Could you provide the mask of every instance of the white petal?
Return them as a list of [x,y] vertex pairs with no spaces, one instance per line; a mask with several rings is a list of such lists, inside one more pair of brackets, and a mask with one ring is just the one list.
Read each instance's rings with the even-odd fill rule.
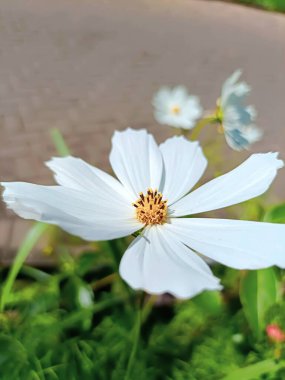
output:
[[90,165],[81,159],[70,156],[66,157],[55,157],[45,163],[55,174],[55,179],[57,183],[63,186],[81,191],[92,193],[96,192],[97,198],[99,193],[105,196],[108,194],[118,202],[125,204],[126,202],[130,204],[132,203],[132,198],[130,198],[129,194],[119,181],[105,172],[95,167]]
[[103,208],[110,209],[113,215],[119,215],[126,210],[133,215],[134,209],[131,203],[135,200],[122,185],[119,181],[108,174],[88,164],[79,158],[75,158],[70,156],[71,157],[59,158],[54,158],[45,164],[55,173],[55,178],[58,183],[63,186],[72,189],[77,190],[83,193],[87,193],[88,198],[91,194],[93,200],[95,199],[96,204],[99,204],[99,210]]
[[187,88],[184,86],[180,85],[178,86],[177,86],[172,89],[171,100],[176,103],[181,104],[186,101],[189,96],[189,94]]
[[239,79],[242,73],[242,71],[240,70],[236,70],[224,83],[222,88],[221,103],[223,109],[229,105],[239,98],[239,101],[247,95],[250,91],[250,86],[245,82],[238,82]]
[[133,208],[130,204],[111,203],[114,200],[107,196],[104,199],[96,197],[96,192],[93,194],[59,186],[43,186],[26,183],[21,183],[1,183],[5,187],[3,198],[9,208],[22,217],[26,219],[32,219],[60,226],[68,232],[81,237],[87,240],[102,240],[116,238],[129,235],[143,227],[135,218]]
[[162,181],[163,182],[162,191],[164,198],[168,199],[168,204],[170,205],[177,200],[190,191],[195,184],[199,181],[205,170],[207,165],[207,161],[198,142],[191,142],[183,137],[172,137],[159,146],[162,153],[164,165],[164,175]]
[[263,135],[263,131],[257,127],[253,125],[244,129],[243,134],[248,141],[250,145],[258,141],[260,141]]
[[234,86],[241,76],[242,74],[242,70],[238,69],[228,78],[226,80],[223,85],[223,90],[227,90],[228,89],[233,87],[231,86]]
[[196,251],[216,261],[233,268],[242,269],[258,269],[276,265],[284,269],[285,266],[285,225],[268,223],[244,221],[216,219],[183,218],[179,219],[173,218],[170,224],[165,225],[167,231],[173,232],[179,240]]
[[187,96],[184,100],[180,102],[174,100],[171,102],[170,111],[173,107],[177,106],[181,109],[179,114],[174,114],[168,110],[168,112],[164,114],[164,124],[179,128],[188,129],[192,129],[195,125],[196,121],[198,120],[201,115],[203,111],[198,98],[195,96]]
[[184,245],[178,241],[172,233],[165,234],[163,226],[157,226],[145,230],[144,235],[137,238],[126,251],[121,261],[120,268],[120,273],[123,279],[134,289],[142,289],[152,294],[162,294],[168,292],[179,298],[188,298],[192,297],[206,289],[209,290],[221,289],[218,279],[214,277],[206,263],[199,257]]
[[283,167],[283,161],[277,158],[278,153],[268,153],[264,154],[255,154],[251,156],[237,168],[222,176],[218,177],[202,186],[172,205],[172,216],[183,216],[218,209],[242,202],[262,194],[267,190],[277,174],[277,170]]
[[157,110],[161,111],[163,110],[164,111],[167,109],[169,100],[171,100],[171,96],[172,92],[171,88],[164,86],[157,91],[153,97],[152,104]]
[[254,122],[256,120],[257,116],[257,111],[255,107],[251,105],[250,105],[246,107],[246,111],[249,115],[252,122]]
[[185,104],[184,108],[185,116],[187,115],[189,119],[193,121],[193,123],[200,117],[201,117],[203,110],[202,106],[201,106],[199,98],[195,96],[189,96]]
[[242,98],[243,98],[250,92],[251,88],[246,82],[238,82],[234,87],[234,92],[235,96]]
[[226,104],[228,98],[233,91],[233,87],[239,79],[242,73],[242,71],[241,70],[237,70],[228,78],[227,78],[222,87],[221,102],[222,107],[224,107]]
[[112,141],[112,150],[110,156],[110,161],[113,169],[118,178],[121,182],[133,195],[137,200],[139,192],[146,192],[148,188],[158,189],[160,184],[163,167],[161,154],[157,145],[152,135],[148,134],[145,129],[137,131],[132,129],[127,129],[126,131],[120,132],[115,132]]
[[225,127],[225,137],[228,144],[232,149],[239,151],[250,148],[251,144],[255,143],[261,139],[263,134],[261,130],[257,127],[253,125],[249,125],[251,126],[241,126],[237,129],[226,129]]

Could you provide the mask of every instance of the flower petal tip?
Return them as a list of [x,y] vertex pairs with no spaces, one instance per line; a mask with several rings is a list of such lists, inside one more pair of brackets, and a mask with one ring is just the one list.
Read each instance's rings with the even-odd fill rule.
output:
[[[255,157],[262,160],[263,158],[263,163],[266,164],[267,162],[268,167],[270,167],[278,170],[284,167],[284,161],[277,156],[279,156],[279,152],[269,152],[267,153],[258,153],[252,154],[251,158],[252,157]],[[261,160],[260,163],[262,162]]]
[[2,189],[1,188],[2,192],[2,197],[5,202],[5,199],[4,198],[7,194],[9,186],[9,182],[0,182],[0,186]]
[[112,141],[120,136],[139,134],[149,135],[148,131],[145,129],[136,129],[129,127],[123,130],[115,130],[112,137]]
[[51,169],[52,166],[59,163],[63,162],[70,159],[71,158],[76,158],[70,155],[67,156],[62,157],[54,156],[49,159],[49,160],[44,162],[44,163],[47,167]]
[[274,159],[275,163],[277,169],[280,169],[284,167],[284,161],[277,156],[279,156],[279,152],[273,152],[269,153],[272,157]]

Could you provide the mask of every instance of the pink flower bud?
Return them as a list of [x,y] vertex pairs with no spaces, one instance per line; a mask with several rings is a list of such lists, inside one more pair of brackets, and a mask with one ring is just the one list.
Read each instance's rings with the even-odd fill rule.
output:
[[277,343],[284,342],[285,340],[285,333],[281,330],[279,326],[275,324],[271,324],[266,327],[266,331],[267,335],[271,341]]

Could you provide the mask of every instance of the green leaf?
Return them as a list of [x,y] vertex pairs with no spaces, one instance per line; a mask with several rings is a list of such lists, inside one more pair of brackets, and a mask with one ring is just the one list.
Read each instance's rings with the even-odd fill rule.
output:
[[248,271],[242,279],[240,287],[240,299],[243,306],[244,313],[253,332],[256,337],[259,339],[265,327],[265,323],[264,318],[266,313],[270,306],[277,302],[279,298],[278,285],[278,280],[274,268],[268,268],[256,271]]
[[204,292],[193,298],[192,301],[195,304],[207,314],[217,315],[218,314],[222,311],[223,307],[221,293],[217,291],[204,291]]
[[61,133],[58,129],[55,128],[51,130],[51,137],[56,148],[59,154],[63,157],[68,156],[70,155],[70,151],[66,143],[65,142],[63,137]]
[[27,359],[28,359],[26,350],[22,343],[13,337],[2,334],[0,336],[0,366],[1,370],[4,366],[7,373],[10,372],[11,377],[9,378],[13,379],[15,377],[12,375],[16,375],[17,369],[22,369],[27,363]]
[[7,302],[8,302],[10,293],[16,278],[23,264],[30,253],[39,240],[42,236],[48,229],[48,225],[38,222],[33,225],[33,227],[29,231],[26,236],[24,240],[19,248],[10,270],[9,271],[8,276],[2,288],[0,304],[0,310],[3,311]]
[[268,359],[252,365],[232,371],[231,372],[230,374],[222,378],[222,380],[252,380],[260,378],[260,376],[264,374],[265,373],[274,373],[285,366],[285,362],[276,363],[273,359]]
[[264,222],[279,223],[285,223],[285,203],[283,203],[276,206],[275,206],[268,211],[266,213],[264,216]]

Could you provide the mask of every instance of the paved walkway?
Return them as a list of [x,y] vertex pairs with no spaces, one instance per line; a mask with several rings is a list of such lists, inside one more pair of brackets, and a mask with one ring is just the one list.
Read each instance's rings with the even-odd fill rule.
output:
[[[55,153],[48,135],[51,126],[61,129],[74,154],[107,169],[111,135],[114,129],[122,129],[127,126],[146,127],[152,130],[159,140],[169,132],[154,123],[150,103],[153,92],[162,84],[186,84],[193,93],[199,95],[205,107],[209,107],[216,98],[223,80],[237,68],[243,68],[246,78],[253,88],[252,100],[259,111],[259,123],[266,133],[266,138],[255,150],[279,150],[285,152],[285,123],[284,110],[285,88],[285,16],[214,1],[186,0],[0,0],[0,180],[22,180],[41,183],[51,183],[52,177],[42,163]],[[18,220],[9,219],[4,210],[0,209],[0,245],[5,255],[18,244],[29,224]],[[284,186],[285,172],[277,182],[277,192],[284,197]]]

